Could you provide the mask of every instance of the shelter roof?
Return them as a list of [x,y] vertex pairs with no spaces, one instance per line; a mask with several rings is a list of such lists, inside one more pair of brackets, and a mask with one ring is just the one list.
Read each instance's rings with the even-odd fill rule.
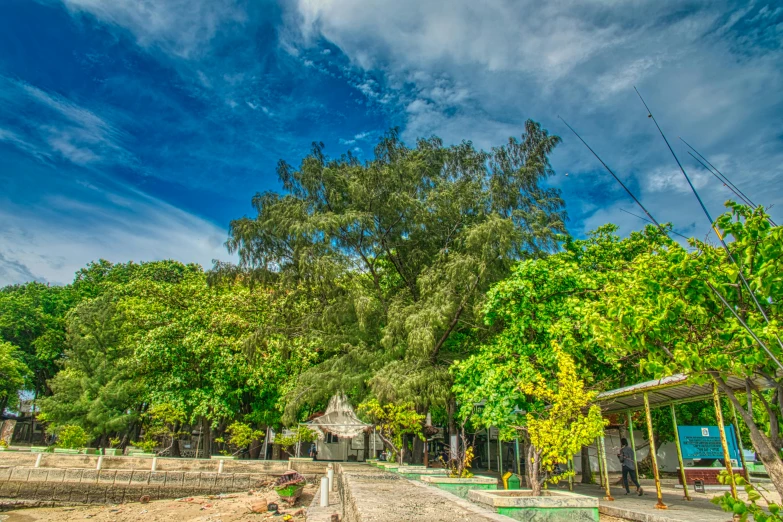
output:
[[[712,399],[712,385],[708,383],[698,383],[685,374],[676,374],[670,376],[600,393],[597,397],[597,401],[604,414],[644,408],[644,395],[646,391],[651,408],[666,406],[675,403],[681,403]],[[733,376],[726,379],[727,384],[736,392],[745,392],[745,379]],[[773,385],[767,379],[755,378],[753,384],[762,389],[768,388]]]

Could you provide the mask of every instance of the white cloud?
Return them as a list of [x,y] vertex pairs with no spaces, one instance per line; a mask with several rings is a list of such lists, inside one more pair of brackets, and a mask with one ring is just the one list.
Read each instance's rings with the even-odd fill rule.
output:
[[[0,139],[41,160],[59,157],[81,166],[111,163],[129,164],[136,161],[123,145],[126,135],[106,120],[93,112],[54,93],[48,93],[34,86],[0,76],[0,116],[10,119],[22,115],[25,119],[16,131],[0,130]],[[30,116],[34,108],[36,116]]]
[[[321,45],[324,38],[350,58],[352,83],[367,100],[403,124],[403,137],[409,142],[420,136],[439,135],[448,143],[469,139],[484,148],[502,143],[511,135],[518,135],[526,118],[533,118],[565,139],[552,158],[556,170],[578,174],[601,167],[555,116],[562,115],[603,155],[662,221],[672,220],[686,230],[704,218],[689,189],[632,88],[638,86],[651,106],[714,215],[730,195],[691,160],[675,137],[682,135],[713,159],[723,156],[732,179],[767,204],[783,205],[783,186],[773,181],[783,156],[781,144],[783,101],[772,94],[783,91],[783,50],[779,44],[783,20],[762,4],[737,5],[727,1],[708,4],[638,0],[630,4],[620,2],[561,0],[540,2],[403,0],[393,3],[376,0],[298,0],[289,13],[284,48],[304,49]],[[566,189],[571,214],[579,216],[576,233],[600,223],[590,217],[611,218],[638,228],[638,221],[618,211],[606,216],[603,209],[627,202],[624,194],[605,184],[601,173],[601,190],[576,176],[552,180]],[[602,204],[594,209],[575,198],[587,198]],[[749,23],[766,24],[748,30]]]
[[88,199],[54,194],[46,195],[38,206],[20,205],[10,201],[0,202],[0,252],[0,286],[28,281],[34,279],[56,283],[67,283],[72,281],[74,273],[89,262],[102,258],[117,262],[175,259],[184,262],[197,262],[208,268],[212,260],[229,258],[223,245],[226,235],[225,231],[206,221],[149,196],[127,188],[119,188],[114,191],[99,191],[89,184],[93,193]]
[[227,26],[244,23],[247,17],[245,11],[232,0],[60,0],[74,13],[89,13],[104,22],[121,27],[131,32],[142,47],[156,46],[168,53],[185,58],[192,58],[202,53],[218,32]]

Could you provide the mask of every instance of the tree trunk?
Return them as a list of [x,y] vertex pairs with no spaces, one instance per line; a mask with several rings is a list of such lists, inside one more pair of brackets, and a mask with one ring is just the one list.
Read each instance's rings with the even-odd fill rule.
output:
[[581,465],[582,473],[581,482],[584,484],[593,484],[593,475],[590,462],[589,455],[589,446],[582,446],[581,451]]
[[424,444],[419,437],[414,437],[413,441],[412,464],[422,464],[423,460],[424,450]]
[[748,428],[750,437],[753,444],[754,448],[765,467],[770,479],[778,493],[783,496],[783,463],[771,439],[760,430],[756,424],[751,413],[750,413],[741,405],[731,389],[730,389],[719,375],[713,374],[714,379],[720,389],[730,400]]
[[527,474],[532,496],[540,496],[542,492],[540,477],[540,456],[533,445],[531,443],[528,447],[528,451]]
[[[253,441],[250,445],[248,451],[250,459],[258,459],[262,451],[264,446],[264,441],[262,437]],[[265,432],[266,428],[264,427],[263,431]]]
[[366,429],[363,433],[363,446],[364,444],[363,456],[365,463],[369,459],[370,451],[370,433]]

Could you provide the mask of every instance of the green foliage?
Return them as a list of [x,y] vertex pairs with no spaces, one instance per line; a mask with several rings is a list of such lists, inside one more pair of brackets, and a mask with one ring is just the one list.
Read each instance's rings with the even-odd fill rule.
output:
[[314,442],[317,438],[317,433],[306,426],[299,425],[287,435],[280,433],[275,435],[274,443],[279,445],[287,453],[291,454],[291,449],[303,443]]
[[2,412],[2,406],[13,408],[18,404],[18,393],[24,388],[25,382],[31,372],[22,361],[23,357],[19,350],[10,343],[0,340],[0,412]]
[[393,456],[401,455],[403,449],[403,435],[413,435],[425,441],[422,431],[425,415],[417,413],[412,402],[382,404],[374,398],[362,403],[357,410],[367,416],[376,427],[376,432],[385,444],[392,452]]
[[64,425],[57,428],[55,431],[57,438],[57,447],[72,449],[76,449],[85,447],[89,441],[89,436],[81,426],[73,425]]
[[[576,374],[590,387],[605,389],[634,382],[638,371],[630,367],[630,362],[600,348],[596,343],[585,320],[586,305],[600,298],[603,288],[640,253],[649,250],[662,239],[659,231],[651,228],[644,233],[634,233],[622,240],[614,234],[616,227],[607,225],[590,234],[587,240],[568,240],[562,252],[543,258],[522,261],[515,266],[510,276],[489,289],[484,309],[486,325],[496,329],[497,334],[469,358],[455,364],[452,369],[455,380],[454,391],[460,402],[460,417],[471,421],[479,427],[495,426],[501,428],[501,437],[508,440],[523,423],[515,411],[538,411],[543,405],[534,397],[525,395],[519,386],[519,382],[537,382],[539,378],[554,379],[558,370],[557,352],[551,348],[554,341],[576,361]],[[484,402],[481,412],[473,412],[473,405]]]
[[236,448],[235,454],[238,453],[248,447],[253,442],[264,437],[264,432],[259,430],[255,430],[247,424],[236,421],[227,427],[226,431],[229,436],[228,443]]
[[565,230],[563,204],[559,191],[539,185],[553,173],[547,157],[560,140],[528,120],[521,140],[510,139],[507,144],[484,153],[467,142],[447,147],[437,138],[419,140],[414,147],[406,147],[393,130],[377,144],[374,159],[363,164],[351,155],[329,160],[318,143],[297,169],[281,161],[278,172],[287,195],[259,194],[253,200],[257,215],[232,221],[229,249],[238,253],[241,267],[216,266],[230,278],[279,283],[318,306],[286,317],[287,343],[298,338],[303,346],[318,346],[316,364],[300,376],[285,397],[287,423],[296,422],[305,407],[320,408],[335,394],[344,392],[356,403],[371,395],[384,402],[411,402],[423,410],[452,406],[450,364],[469,352],[486,331],[477,327],[484,291],[506,275],[515,260],[542,255],[556,248]]
[[[598,392],[585,391],[583,382],[577,377],[576,369],[572,358],[556,345],[552,348],[558,362],[558,370],[555,381],[549,381],[540,375],[536,380],[519,383],[521,391],[547,405],[546,409],[528,413],[526,417],[526,427],[530,442],[534,449],[536,462],[544,471],[552,472],[557,464],[565,462],[580,451],[581,447],[589,444],[603,434],[607,420],[603,418],[600,407],[593,403]],[[560,476],[554,475],[549,480],[555,483],[573,471]]]
[[49,286],[41,283],[32,282],[22,285],[8,286],[0,289],[0,341],[5,341],[17,347],[22,361],[31,371],[25,374],[25,388],[43,395],[48,393],[47,381],[57,373],[57,363],[61,358],[66,347],[65,336],[65,318],[68,311],[79,299],[79,295],[70,287]]
[[[733,514],[735,520],[745,522],[751,517],[754,522],[783,522],[783,514],[780,504],[767,499],[740,475],[735,473],[734,480],[736,485],[744,490],[748,498],[747,502],[740,498],[734,499],[730,492],[726,492],[722,496],[714,497],[711,502],[719,506],[725,511]],[[731,478],[726,470],[722,470],[718,477],[720,483],[726,485],[731,484]],[[766,504],[766,510],[756,502],[763,499]]]

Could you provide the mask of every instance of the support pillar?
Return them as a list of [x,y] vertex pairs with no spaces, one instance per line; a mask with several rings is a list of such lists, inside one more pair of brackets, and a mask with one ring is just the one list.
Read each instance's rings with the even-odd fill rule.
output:
[[741,463],[743,468],[746,481],[750,484],[751,482],[751,476],[747,466],[746,460],[744,454],[744,449],[739,428],[736,410],[734,406],[733,402],[730,401],[733,417],[733,424],[737,440],[740,453],[740,457]]
[[662,497],[660,476],[657,461],[657,457],[655,444],[649,400],[647,392],[643,392],[644,402],[650,449],[650,454],[652,462],[657,498],[656,508],[661,509],[667,509],[667,506],[663,502]]
[[487,444],[486,448],[487,450],[487,464],[486,466],[488,471],[492,470],[491,469],[491,450],[490,431],[490,427],[486,427]]
[[502,443],[500,438],[500,434],[498,431],[498,471],[501,476],[503,475],[502,464]]
[[673,425],[675,442],[680,470],[680,476],[683,484],[684,494],[684,499],[689,501],[692,500],[689,494],[684,467],[680,442],[678,431],[678,428],[675,410],[675,406],[670,403],[670,408]]
[[713,383],[713,397],[717,422],[724,456],[725,467],[729,475],[732,495],[735,500],[737,499],[737,488],[731,463],[730,454],[726,437],[722,412],[717,384]]
[[629,435],[631,447],[634,455],[634,465],[636,473],[638,478],[639,475],[638,470],[638,460],[635,446],[634,427],[632,419],[632,415],[630,409],[626,412],[627,414],[627,419]]
[[521,476],[522,474],[521,468],[520,455],[519,437],[517,434],[515,441],[515,450],[516,466],[516,470],[517,474]]
[[610,501],[614,500],[611,495],[610,488],[610,483],[609,479],[607,463],[606,458],[605,441],[603,435],[599,439],[599,444],[600,452],[599,457],[602,464],[603,471],[604,475],[603,480],[606,496],[605,494],[605,500]]
[[598,481],[601,485],[601,487],[604,487],[604,467],[601,461],[601,446],[596,438],[595,445],[595,458],[598,462]]

